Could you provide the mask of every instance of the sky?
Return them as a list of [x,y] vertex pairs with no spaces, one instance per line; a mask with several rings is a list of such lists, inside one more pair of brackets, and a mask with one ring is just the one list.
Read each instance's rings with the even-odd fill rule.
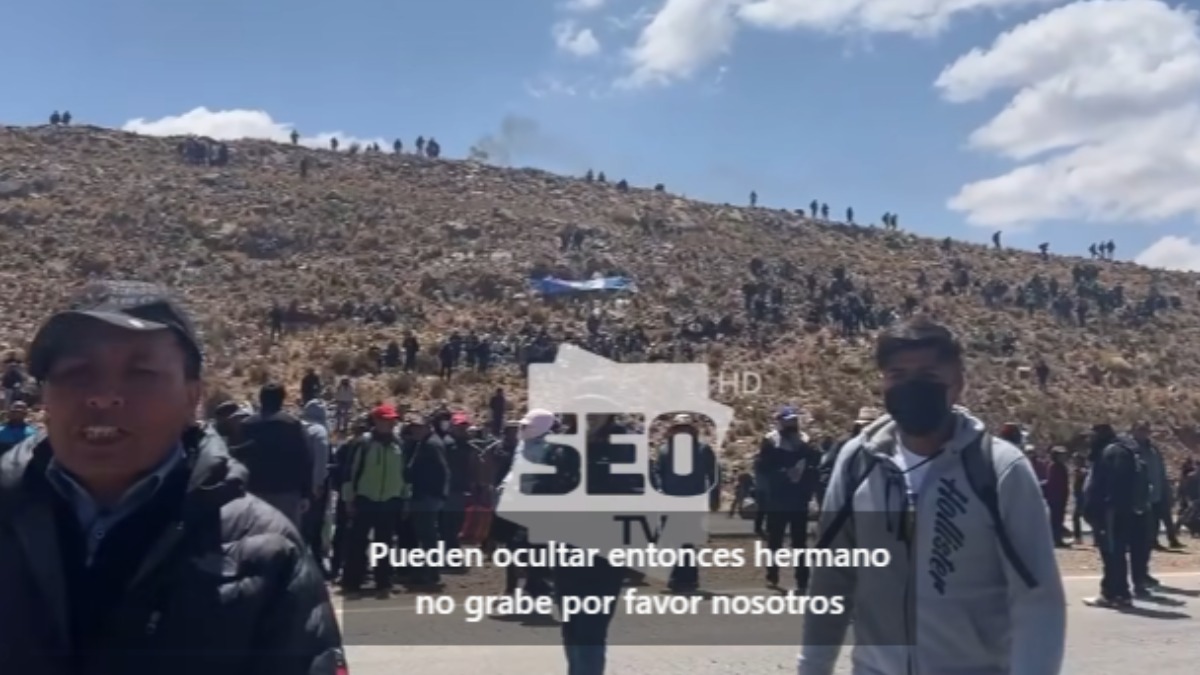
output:
[[0,23],[0,54],[6,95],[0,97],[0,124],[42,124],[53,109],[70,110],[77,122],[163,135],[194,133],[224,139],[255,137],[286,139],[294,128],[307,144],[413,141],[420,135],[436,137],[448,158],[483,150],[492,162],[580,175],[590,168],[644,187],[663,182],[671,192],[709,201],[743,204],[755,190],[761,206],[803,208],[817,198],[838,214],[853,206],[859,222],[877,222],[885,211],[898,214],[901,227],[929,236],[985,241],[1000,230],[1006,245],[1082,254],[1093,241],[1115,240],[1117,257],[1166,268],[1200,270],[1200,14],[1184,4],[1147,0],[342,0],[337,4],[300,0],[58,0],[52,3],[15,0]]

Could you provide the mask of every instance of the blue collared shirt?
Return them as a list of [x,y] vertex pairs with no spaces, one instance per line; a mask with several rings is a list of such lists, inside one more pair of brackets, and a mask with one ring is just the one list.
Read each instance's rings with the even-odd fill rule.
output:
[[71,505],[86,537],[87,555],[86,562],[90,565],[99,546],[114,526],[132,514],[154,497],[168,476],[186,458],[182,445],[177,445],[173,451],[148,475],[141,479],[127,490],[113,507],[105,508],[98,505],[89,492],[64,469],[52,459],[46,471],[47,478],[56,491]]

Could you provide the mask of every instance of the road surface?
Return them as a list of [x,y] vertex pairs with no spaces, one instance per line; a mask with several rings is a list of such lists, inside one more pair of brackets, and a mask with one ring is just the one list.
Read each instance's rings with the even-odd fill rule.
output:
[[[1096,593],[1097,577],[1067,577],[1069,637],[1064,675],[1126,675],[1139,672],[1161,675],[1189,675],[1196,672],[1197,638],[1200,633],[1200,572],[1159,574],[1165,588],[1156,602],[1138,601],[1140,611],[1125,613],[1083,606],[1082,599]],[[424,675],[456,675],[480,671],[492,675],[552,675],[566,673],[561,648],[554,646],[353,646],[353,636],[375,635],[371,642],[400,641],[405,633],[418,642],[430,618],[415,616],[411,598],[400,597],[373,605],[360,603],[341,609],[341,619],[347,630],[347,653],[352,675],[385,675],[418,670]],[[609,649],[609,673],[625,675],[744,675],[794,672],[796,648],[793,644],[774,646],[717,646],[711,641],[699,646],[614,646]],[[554,641],[557,636],[557,627],[484,620],[490,639],[497,644],[509,639],[513,644]],[[740,630],[746,621],[760,621],[757,617],[736,617]],[[671,634],[699,639],[681,627]],[[613,628],[631,619],[618,613]],[[848,673],[844,655],[838,674]],[[658,617],[657,623],[668,623],[679,619]]]
[[[725,513],[714,513],[708,515],[707,524],[707,530],[712,537],[725,539],[732,538],[747,538],[754,537],[753,527],[754,519],[744,519],[740,517],[729,518]],[[1082,534],[1091,535],[1091,527],[1085,523],[1082,526]],[[815,535],[815,522],[810,522],[810,535]],[[1160,534],[1165,534],[1165,531],[1160,524]]]

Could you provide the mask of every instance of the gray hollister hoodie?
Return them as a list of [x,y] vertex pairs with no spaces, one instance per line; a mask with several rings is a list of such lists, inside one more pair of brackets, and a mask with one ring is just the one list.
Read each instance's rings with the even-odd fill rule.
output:
[[809,592],[813,596],[844,596],[846,613],[805,616],[798,675],[831,675],[850,622],[854,622],[853,675],[1058,675],[1062,665],[1066,627],[1065,597],[1053,547],[1045,503],[1032,466],[1017,448],[997,438],[992,445],[1000,513],[1014,548],[1039,585],[1029,588],[1003,554],[989,513],[970,486],[959,454],[986,430],[984,424],[964,409],[955,407],[956,433],[940,455],[931,460],[917,496],[913,544],[899,534],[908,502],[904,476],[893,460],[897,429],[888,415],[871,424],[840,452],[822,509],[821,526],[826,528],[846,501],[847,486],[854,483],[843,476],[858,446],[881,459],[854,493],[854,517],[847,519],[830,546],[890,550],[892,563],[886,568],[867,569],[814,567]]

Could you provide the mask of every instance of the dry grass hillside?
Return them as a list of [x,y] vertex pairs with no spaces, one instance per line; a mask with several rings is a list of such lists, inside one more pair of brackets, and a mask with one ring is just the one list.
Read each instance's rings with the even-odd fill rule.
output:
[[[955,327],[971,350],[969,406],[991,422],[1027,421],[1041,438],[1067,439],[1095,421],[1150,417],[1175,453],[1192,443],[1200,416],[1200,305],[1194,276],[1154,271],[1131,264],[952,245],[899,232],[813,221],[794,212],[702,203],[647,189],[630,189],[543,173],[407,155],[335,153],[255,141],[231,142],[228,166],[189,166],[176,151],[180,141],[87,127],[0,128],[0,271],[8,287],[0,344],[19,351],[38,321],[89,274],[169,282],[190,302],[205,335],[215,389],[246,398],[267,378],[281,378],[294,388],[309,364],[328,375],[354,373],[363,401],[391,398],[418,406],[441,400],[480,411],[491,388],[503,385],[519,398],[522,381],[516,367],[502,366],[487,375],[459,374],[445,384],[435,376],[433,354],[423,355],[418,375],[381,371],[367,352],[413,329],[427,351],[452,330],[512,333],[527,323],[581,335],[588,304],[546,302],[528,293],[526,280],[535,268],[577,279],[597,273],[629,275],[640,285],[637,295],[598,301],[608,327],[641,324],[653,343],[671,343],[677,325],[698,317],[729,318],[739,335],[692,343],[693,356],[727,372],[746,370],[762,375],[761,393],[717,396],[737,409],[729,453],[741,456],[779,403],[791,400],[807,409],[817,434],[841,435],[859,407],[877,402],[868,332],[847,340],[832,324],[810,322],[809,274],[824,288],[841,266],[859,294],[870,292],[877,308],[902,310],[909,295],[922,309]],[[1133,317],[1127,309],[1102,318],[1094,310],[1084,325],[1013,306],[1013,290],[989,306],[978,283],[1024,284],[1038,274],[1072,292],[1072,266],[1095,263],[1103,288],[1123,287],[1126,306],[1142,301],[1154,286],[1168,307],[1149,317]],[[752,260],[785,298],[779,322],[749,323],[741,286],[752,277]],[[265,320],[272,301],[298,304],[300,327],[273,344]],[[399,319],[390,326],[358,319],[371,304],[391,304]],[[589,233],[579,250],[561,251],[559,233],[574,224]],[[1052,371],[1047,391],[1041,391],[1029,368],[1042,356]],[[959,277],[964,269],[970,280],[957,295],[943,294],[942,285]],[[1017,339],[1008,355],[995,344],[1007,332]],[[309,157],[310,174],[300,177],[301,157]]]

